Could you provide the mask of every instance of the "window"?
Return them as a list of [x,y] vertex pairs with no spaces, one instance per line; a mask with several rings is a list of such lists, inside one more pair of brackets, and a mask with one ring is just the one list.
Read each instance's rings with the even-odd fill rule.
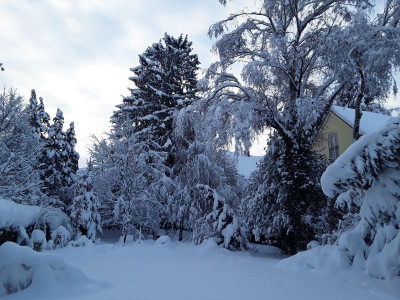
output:
[[331,160],[335,160],[338,158],[339,154],[339,148],[338,137],[338,133],[328,134],[329,155],[329,157]]

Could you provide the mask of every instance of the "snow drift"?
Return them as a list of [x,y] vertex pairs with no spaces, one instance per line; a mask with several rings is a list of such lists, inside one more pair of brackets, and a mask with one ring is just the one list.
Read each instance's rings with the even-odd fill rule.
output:
[[0,246],[0,296],[18,292],[28,288],[42,290],[55,285],[62,285],[69,288],[72,287],[85,285],[88,281],[87,277],[78,269],[67,264],[60,258],[56,256],[48,254],[35,252],[31,248],[17,245],[11,242],[7,242]]
[[5,200],[7,199],[0,198],[0,228],[5,228],[13,226],[16,227],[26,227],[35,222],[39,216],[40,211],[40,207],[20,204],[18,204],[10,200]]
[[350,261],[344,252],[340,250],[338,246],[332,245],[327,245],[325,246],[317,246],[309,250],[301,252],[293,256],[283,260],[279,262],[277,266],[284,269],[295,270],[318,270],[335,273],[340,272],[344,270],[349,269],[350,265]]

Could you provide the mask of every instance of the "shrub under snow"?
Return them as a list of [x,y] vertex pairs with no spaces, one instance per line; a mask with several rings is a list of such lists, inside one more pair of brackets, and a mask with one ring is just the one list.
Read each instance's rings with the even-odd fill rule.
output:
[[42,253],[35,252],[31,248],[23,246],[10,242],[7,242],[0,246],[0,296],[15,293],[30,287],[34,288],[35,286],[41,289],[51,286],[56,283],[70,287],[71,283],[82,284],[87,281],[86,276],[78,269],[67,264],[60,258],[56,256]]
[[166,244],[171,242],[171,240],[169,236],[162,235],[164,236],[160,236],[156,241],[157,244]]
[[53,244],[54,247],[65,247],[68,243],[70,240],[70,234],[68,230],[63,226],[60,225],[60,226],[55,229],[51,234],[51,237]]
[[41,251],[45,249],[47,245],[45,234],[43,231],[37,229],[32,232],[32,233],[30,241],[30,247],[37,251]]
[[224,198],[220,197],[218,193],[205,186],[204,190],[210,194],[206,198],[213,201],[212,211],[203,217],[197,220],[193,233],[193,244],[200,244],[204,241],[211,238],[216,238],[217,243],[225,248],[233,250],[239,250],[247,248],[247,239],[243,228],[240,223],[240,221],[231,207],[226,203]]

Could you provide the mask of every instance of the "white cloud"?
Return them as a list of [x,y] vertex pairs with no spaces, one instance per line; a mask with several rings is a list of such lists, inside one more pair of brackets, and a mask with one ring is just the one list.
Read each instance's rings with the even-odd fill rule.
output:
[[94,134],[98,135],[108,130],[110,117],[116,105],[121,102],[121,95],[128,95],[127,87],[133,84],[127,79],[131,75],[129,68],[138,65],[138,54],[142,53],[146,47],[159,40],[167,32],[174,35],[182,33],[189,35],[189,39],[193,41],[194,51],[198,54],[203,67],[207,67],[215,58],[210,53],[212,43],[206,35],[210,25],[243,7],[248,1],[235,1],[225,9],[215,0],[112,0],[2,0],[2,9],[0,21],[0,42],[1,48],[0,59],[4,64],[6,71],[0,74],[0,84],[9,87],[15,87],[28,99],[31,89],[35,88],[38,95],[43,97],[47,111],[54,117],[57,107],[63,110],[67,126],[70,121],[74,121],[78,140],[77,149],[81,156],[80,165],[84,165],[88,156],[87,148],[91,141],[90,136]]

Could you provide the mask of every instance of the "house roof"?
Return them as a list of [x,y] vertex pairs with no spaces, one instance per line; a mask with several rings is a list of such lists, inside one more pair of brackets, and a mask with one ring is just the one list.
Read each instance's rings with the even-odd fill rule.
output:
[[[381,130],[389,120],[391,116],[382,114],[364,111],[360,122],[360,133],[365,134],[375,132]],[[331,111],[351,127],[353,128],[355,115],[355,110],[350,108],[333,105]]]

